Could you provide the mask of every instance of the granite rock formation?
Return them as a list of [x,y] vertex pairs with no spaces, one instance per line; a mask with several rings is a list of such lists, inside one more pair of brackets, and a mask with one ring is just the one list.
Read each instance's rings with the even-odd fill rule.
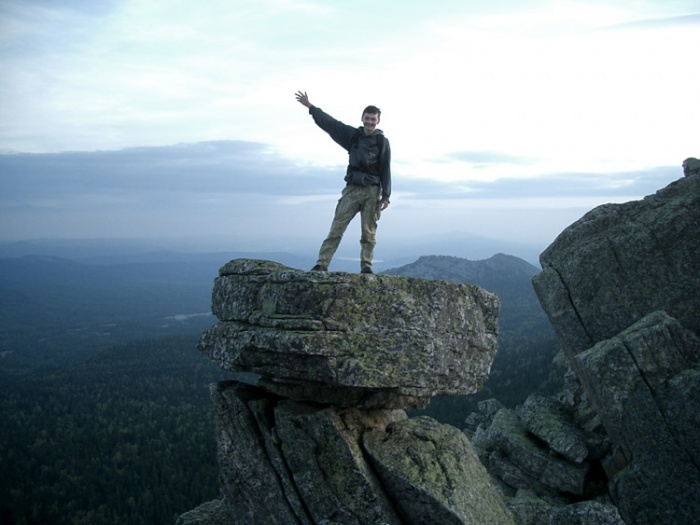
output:
[[565,230],[541,256],[542,272],[533,279],[535,290],[556,331],[569,364],[610,439],[614,452],[602,464],[609,482],[610,494],[626,524],[696,524],[700,511],[700,273],[700,175],[692,173],[643,200],[598,207]]
[[433,395],[474,393],[486,382],[497,347],[498,298],[477,286],[376,275],[370,276],[344,273],[300,272],[271,261],[234,260],[221,269],[213,293],[213,312],[221,321],[202,336],[199,349],[226,370],[255,373],[261,376],[260,382],[267,390],[298,401],[320,400],[339,406],[357,406],[395,408],[425,405]]
[[213,310],[220,322],[202,335],[198,348],[236,378],[211,386],[216,419],[222,500],[206,504],[180,517],[179,523],[210,525],[225,523],[245,525],[266,524],[300,525],[363,524],[513,524],[513,518],[463,432],[426,417],[408,419],[404,408],[425,406],[433,395],[475,393],[487,379],[497,344],[498,297],[475,286],[390,276],[298,271],[268,261],[234,260],[221,269],[213,292]]
[[555,396],[532,395],[513,410],[492,399],[479,403],[479,411],[465,419],[466,430],[481,460],[508,499],[508,505],[520,525],[571,523],[590,525],[630,525],[660,523],[688,524],[697,522],[700,478],[698,447],[700,443],[700,348],[698,341],[700,310],[700,177],[686,170],[686,177],[641,201],[598,207],[562,233],[541,256],[543,271],[533,279],[535,288],[564,348],[554,361],[565,387]]
[[613,463],[615,454],[600,422],[577,381],[569,369],[566,373],[566,386],[558,395],[549,397],[536,393],[531,394],[523,404],[511,410],[494,399],[479,402],[479,412],[470,414],[466,421],[465,433],[469,436],[481,460],[507,499],[507,504],[519,525],[562,524],[576,523],[580,525],[624,525],[619,513],[608,494],[608,487],[601,465],[605,462]]

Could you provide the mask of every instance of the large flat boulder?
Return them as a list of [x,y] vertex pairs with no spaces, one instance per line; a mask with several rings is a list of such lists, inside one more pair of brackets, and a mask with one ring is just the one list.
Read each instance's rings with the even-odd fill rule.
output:
[[395,276],[299,271],[268,261],[242,259],[231,261],[220,270],[213,292],[213,311],[220,322],[202,335],[198,348],[226,370],[260,375],[259,385],[269,391],[297,401],[318,401],[334,405],[396,407],[424,406],[433,395],[470,394],[479,390],[488,377],[497,346],[499,301],[495,295],[476,286]]
[[[454,428],[423,417],[412,424],[402,408],[425,406],[434,395],[474,393],[486,382],[497,347],[499,301],[494,294],[472,285],[394,276],[299,271],[268,261],[238,259],[223,266],[214,285],[212,310],[220,321],[201,336],[198,348],[236,378],[211,387],[216,422],[222,498],[181,517],[197,524],[224,515],[234,525],[394,525],[432,523],[513,525],[512,517],[463,433]],[[407,470],[401,459],[411,457],[418,463]]]

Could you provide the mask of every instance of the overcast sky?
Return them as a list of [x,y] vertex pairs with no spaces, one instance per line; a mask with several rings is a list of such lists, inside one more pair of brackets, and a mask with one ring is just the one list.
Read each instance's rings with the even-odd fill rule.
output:
[[[434,238],[479,236],[545,248],[563,228],[599,204],[642,198],[682,176],[680,165],[684,157],[700,157],[698,38],[700,31],[700,6],[696,0],[452,1],[201,0],[0,0],[0,241],[40,238],[136,237],[215,238],[236,249],[291,250],[304,244],[318,245],[326,234],[341,187],[346,154],[319,129],[293,95],[299,89],[307,91],[312,102],[342,121],[359,127],[362,108],[373,103],[383,110],[380,124],[393,147],[393,202],[380,221],[377,252]],[[352,223],[343,243],[358,252],[359,224]]]

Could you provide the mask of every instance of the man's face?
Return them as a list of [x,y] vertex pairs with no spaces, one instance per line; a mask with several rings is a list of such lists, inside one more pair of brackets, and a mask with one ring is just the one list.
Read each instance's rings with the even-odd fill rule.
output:
[[362,120],[365,134],[368,135],[372,134],[375,130],[377,125],[379,122],[379,114],[375,113],[363,113]]

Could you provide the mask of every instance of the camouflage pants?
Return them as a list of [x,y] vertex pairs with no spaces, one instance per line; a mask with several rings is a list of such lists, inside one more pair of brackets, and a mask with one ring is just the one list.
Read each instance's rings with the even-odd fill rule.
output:
[[317,264],[326,270],[341,241],[343,235],[348,225],[359,211],[361,218],[361,269],[371,269],[376,236],[377,222],[380,216],[380,186],[362,186],[348,185],[344,189],[336,207],[335,213],[328,236],[324,241],[320,249]]

